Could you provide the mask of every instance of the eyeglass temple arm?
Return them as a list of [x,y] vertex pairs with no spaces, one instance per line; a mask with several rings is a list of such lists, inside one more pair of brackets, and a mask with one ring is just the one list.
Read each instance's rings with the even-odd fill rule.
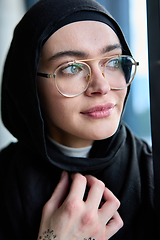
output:
[[47,78],[55,78],[55,75],[49,74],[39,73],[38,71],[37,76],[39,76]]
[[130,63],[126,65],[128,65],[132,66],[133,65],[139,66],[139,62],[134,62],[136,63],[132,63],[130,64]]

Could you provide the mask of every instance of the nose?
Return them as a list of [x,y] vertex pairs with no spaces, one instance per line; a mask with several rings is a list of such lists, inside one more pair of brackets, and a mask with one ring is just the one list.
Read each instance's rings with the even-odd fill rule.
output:
[[102,96],[108,93],[111,89],[111,88],[108,82],[103,73],[102,69],[99,68],[101,67],[96,66],[92,69],[91,70],[92,74],[91,75],[91,80],[89,85],[85,93],[87,94],[85,95],[92,96]]

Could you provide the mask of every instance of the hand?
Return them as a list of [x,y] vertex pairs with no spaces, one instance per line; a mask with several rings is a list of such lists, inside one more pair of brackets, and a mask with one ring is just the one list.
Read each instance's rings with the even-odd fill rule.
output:
[[[44,231],[49,229],[54,231],[57,236],[57,240],[82,240],[91,238],[97,240],[107,240],[112,236],[123,226],[123,222],[118,213],[117,210],[119,208],[120,204],[119,200],[105,187],[104,183],[92,176],[83,176],[78,173],[72,175],[72,182],[68,196],[66,197],[69,187],[69,177],[67,172],[63,172],[61,179],[49,201],[45,205],[43,209],[41,223],[39,232],[39,236],[43,234]],[[86,186],[90,187],[86,201],[83,200],[86,188]]]

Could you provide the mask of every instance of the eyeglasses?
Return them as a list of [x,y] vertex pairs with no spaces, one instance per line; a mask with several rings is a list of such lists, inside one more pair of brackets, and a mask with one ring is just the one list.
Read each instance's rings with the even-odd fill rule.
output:
[[134,78],[136,73],[137,67],[140,64],[134,60],[131,56],[123,55],[117,55],[115,56],[96,59],[76,60],[62,64],[55,70],[54,74],[37,73],[37,76],[48,78],[53,78],[57,89],[59,93],[66,97],[75,97],[81,94],[86,91],[88,87],[91,82],[91,68],[86,62],[96,61],[101,60],[100,68],[101,68],[102,75],[108,82],[110,86],[111,90],[121,90],[125,88],[130,85]]

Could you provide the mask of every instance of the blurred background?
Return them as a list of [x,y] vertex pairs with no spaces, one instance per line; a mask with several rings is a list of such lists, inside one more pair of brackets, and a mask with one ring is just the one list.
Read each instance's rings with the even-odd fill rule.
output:
[[[100,3],[107,9],[118,22],[122,29],[132,52],[133,56],[136,60],[140,62],[136,76],[132,84],[131,92],[128,100],[127,105],[124,116],[124,120],[136,135],[148,142],[151,145],[150,109],[149,98],[149,90],[148,67],[148,55],[147,32],[146,5],[146,0],[96,0]],[[37,2],[36,0],[0,0],[0,84],[1,86],[2,75],[4,63],[6,56],[12,37],[14,28],[18,22],[24,14],[33,4]],[[5,129],[0,118],[0,149],[6,146],[12,141],[16,141],[16,139]]]

